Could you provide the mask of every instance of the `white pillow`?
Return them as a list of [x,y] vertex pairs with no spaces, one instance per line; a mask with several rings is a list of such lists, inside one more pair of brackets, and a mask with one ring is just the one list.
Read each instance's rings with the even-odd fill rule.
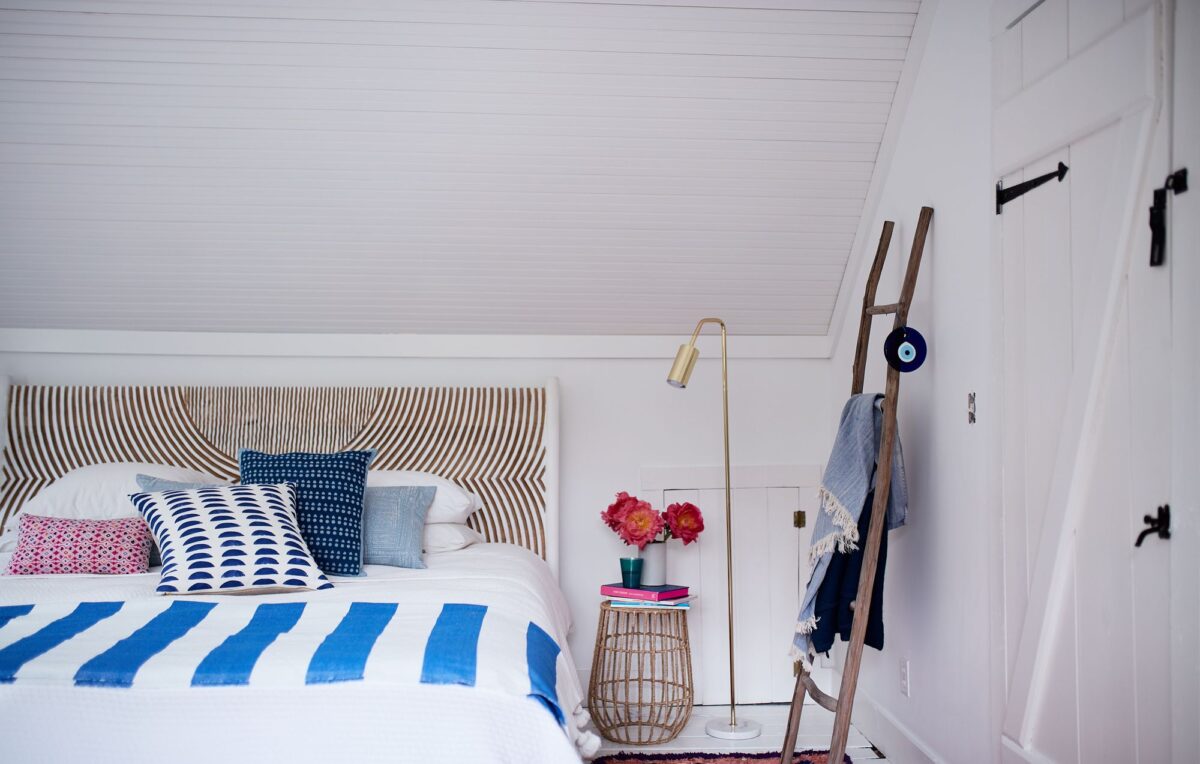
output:
[[428,554],[456,551],[485,541],[484,537],[476,531],[465,524],[440,523],[438,524],[427,524],[424,529],[423,542],[423,551]]
[[19,517],[26,514],[60,518],[105,520],[139,516],[128,496],[142,491],[135,477],[140,473],[183,482],[219,484],[225,482],[212,475],[184,468],[149,463],[120,462],[84,466],[71,471],[42,489],[9,518],[6,531],[0,538],[0,551],[9,551],[15,547]]
[[452,482],[431,473],[400,470],[369,470],[366,487],[398,486],[433,486],[437,488],[433,503],[430,507],[426,519],[427,524],[464,524],[470,514],[481,507],[478,497]]

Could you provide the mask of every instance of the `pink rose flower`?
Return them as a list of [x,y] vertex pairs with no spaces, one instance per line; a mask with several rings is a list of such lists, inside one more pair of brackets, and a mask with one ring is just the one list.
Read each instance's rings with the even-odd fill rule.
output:
[[702,513],[697,506],[689,502],[668,505],[666,512],[666,522],[670,530],[671,535],[682,540],[685,546],[695,540],[705,528]]
[[627,492],[621,492],[616,495],[616,501],[601,513],[602,521],[612,530],[619,533],[625,517],[629,510],[638,503],[638,498],[630,496]]
[[655,540],[664,527],[664,520],[661,513],[653,509],[648,502],[635,500],[632,506],[626,509],[622,523],[617,532],[626,544],[637,546],[639,550]]

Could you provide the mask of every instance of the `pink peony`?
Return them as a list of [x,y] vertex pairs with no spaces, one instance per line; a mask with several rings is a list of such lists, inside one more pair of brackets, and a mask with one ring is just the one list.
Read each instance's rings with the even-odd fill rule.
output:
[[621,492],[616,495],[616,501],[605,510],[601,514],[602,519],[607,526],[614,531],[619,533],[620,529],[629,510],[633,508],[638,502],[637,497],[632,497],[626,492]]
[[620,527],[615,530],[626,544],[638,546],[639,550],[655,540],[664,527],[664,520],[661,513],[653,509],[648,502],[634,500],[634,503],[626,508]]
[[672,536],[681,539],[685,546],[695,540],[705,528],[702,513],[697,506],[689,502],[668,505],[666,512],[666,522]]

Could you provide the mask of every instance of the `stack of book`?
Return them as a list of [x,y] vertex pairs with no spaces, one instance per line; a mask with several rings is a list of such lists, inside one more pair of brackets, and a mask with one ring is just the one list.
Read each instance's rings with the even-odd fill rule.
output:
[[600,591],[602,597],[609,599],[611,607],[688,609],[692,597],[687,586],[670,585],[627,588],[618,583],[602,585]]

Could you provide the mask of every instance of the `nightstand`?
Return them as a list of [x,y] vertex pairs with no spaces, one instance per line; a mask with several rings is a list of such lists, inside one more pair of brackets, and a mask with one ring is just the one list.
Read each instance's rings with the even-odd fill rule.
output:
[[600,733],[611,741],[635,745],[650,745],[670,741],[681,733],[692,712],[694,695],[686,608],[614,607],[605,600],[601,607],[588,694],[589,712]]

